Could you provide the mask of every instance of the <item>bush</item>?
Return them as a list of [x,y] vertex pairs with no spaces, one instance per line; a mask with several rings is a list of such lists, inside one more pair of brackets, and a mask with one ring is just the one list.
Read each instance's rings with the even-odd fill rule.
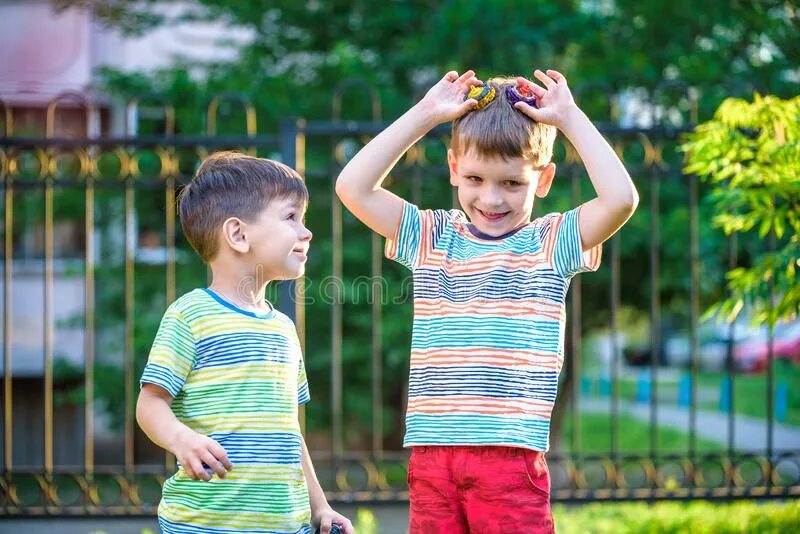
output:
[[556,527],[558,534],[602,534],[606,533],[623,534],[645,533],[649,534],[690,533],[707,534],[744,533],[800,533],[800,501],[784,502],[752,502],[748,501],[722,504],[700,501],[687,503],[667,502],[654,504],[646,503],[601,503],[571,507],[560,505],[553,508]]

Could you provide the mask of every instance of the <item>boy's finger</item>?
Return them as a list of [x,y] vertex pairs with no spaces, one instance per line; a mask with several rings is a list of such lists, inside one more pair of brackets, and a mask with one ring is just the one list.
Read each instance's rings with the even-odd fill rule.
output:
[[191,461],[191,468],[194,474],[192,477],[194,480],[201,479],[207,481],[211,479],[210,475],[206,472],[198,458]]
[[[203,462],[221,478],[224,478],[226,471],[225,467],[223,466],[221,462],[217,460],[214,455],[209,452],[202,457]],[[209,471],[205,470],[206,474]]]
[[539,110],[523,102],[516,102],[514,105],[515,108],[535,121],[540,122],[539,117]]
[[232,470],[233,466],[229,459],[225,450],[222,446],[215,442],[209,447],[210,451],[219,462],[228,470]]
[[443,80],[448,82],[452,82],[458,78],[458,73],[455,71],[450,71],[444,75]]
[[475,72],[472,70],[467,70],[467,71],[463,73],[460,77],[457,78],[456,83],[465,83],[469,80],[475,76]]
[[344,534],[355,534],[355,530],[352,524],[349,520],[344,519],[341,523],[340,523],[343,528],[344,532]]
[[477,108],[478,104],[477,99],[471,98],[465,101],[460,105],[459,110],[459,115],[460,115]]
[[323,534],[330,534],[331,526],[331,520],[327,518],[325,518],[321,520],[320,525],[320,533]]
[[560,72],[553,70],[548,69],[546,72],[548,76],[549,76],[558,83],[560,83],[565,80],[565,78]]
[[545,96],[547,92],[546,90],[537,84],[523,77],[517,77],[517,83],[524,86],[529,87],[537,98],[541,98]]
[[549,89],[556,85],[556,82],[539,69],[534,71],[534,76],[545,85],[545,87]]
[[196,479],[197,478],[195,473],[191,466],[187,463],[182,463],[183,469],[187,476],[192,479]]

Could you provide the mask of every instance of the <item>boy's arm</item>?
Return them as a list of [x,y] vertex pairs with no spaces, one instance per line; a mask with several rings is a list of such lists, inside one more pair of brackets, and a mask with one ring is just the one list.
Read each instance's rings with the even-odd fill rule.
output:
[[203,462],[222,478],[233,467],[224,448],[211,438],[196,433],[177,419],[171,409],[173,398],[169,392],[154,384],[144,383],[139,395],[136,408],[136,416],[138,424],[149,438],[158,445],[174,454],[188,475],[194,479],[210,480],[211,476],[203,467]]
[[463,100],[471,86],[479,83],[473,71],[468,71],[460,76],[454,71],[448,73],[428,91],[424,98],[361,149],[348,163],[341,172],[336,182],[336,192],[343,203],[352,213],[374,231],[386,238],[392,238],[403,210],[403,200],[380,185],[397,162],[409,148],[436,125],[455,119],[474,107],[478,103],[473,99]]
[[348,519],[334,511],[329,505],[317,478],[304,438],[301,435],[302,461],[302,465],[308,487],[309,497],[312,515],[312,523],[320,529],[321,534],[329,534],[332,523],[338,523],[343,529],[345,534],[353,534],[355,532],[351,523]]
[[520,102],[515,107],[535,120],[558,127],[565,135],[581,157],[598,197],[582,204],[579,214],[579,225],[583,249],[588,250],[610,238],[632,215],[638,204],[638,194],[631,179],[619,158],[611,147],[584,113],[575,104],[564,76],[556,71],[548,70],[546,74],[538,70],[534,74],[546,88],[541,87],[523,78],[518,79],[519,84],[529,84],[537,98],[539,110]]

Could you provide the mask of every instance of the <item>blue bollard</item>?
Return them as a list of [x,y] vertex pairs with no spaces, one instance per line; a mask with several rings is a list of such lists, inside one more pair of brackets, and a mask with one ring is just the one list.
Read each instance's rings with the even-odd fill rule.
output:
[[690,373],[686,372],[682,376],[679,382],[678,393],[678,405],[685,408],[690,406],[692,394],[692,382]]
[[581,379],[581,392],[582,396],[587,397],[591,396],[592,392],[592,383],[593,381],[591,377],[583,375]]
[[779,383],[775,391],[775,397],[774,401],[775,411],[775,417],[776,421],[781,422],[785,421],[788,410],[789,398],[789,389],[787,383]]
[[651,377],[645,372],[641,372],[637,381],[636,400],[637,403],[647,403],[650,401],[651,391]]
[[723,413],[729,413],[731,409],[731,383],[729,379],[723,378],[720,384],[719,407],[719,411]]
[[606,376],[602,376],[598,379],[599,387],[599,395],[604,398],[610,397],[611,393],[611,383],[610,379]]

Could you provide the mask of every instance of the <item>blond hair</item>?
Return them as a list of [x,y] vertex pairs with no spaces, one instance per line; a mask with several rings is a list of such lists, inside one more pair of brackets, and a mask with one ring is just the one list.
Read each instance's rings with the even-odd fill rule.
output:
[[555,127],[534,121],[515,108],[508,98],[505,88],[516,85],[515,78],[493,78],[486,82],[493,86],[496,92],[496,98],[484,108],[471,111],[453,122],[451,147],[457,155],[473,151],[480,157],[498,156],[505,159],[520,157],[532,162],[537,166],[543,166],[551,161],[556,133]]

